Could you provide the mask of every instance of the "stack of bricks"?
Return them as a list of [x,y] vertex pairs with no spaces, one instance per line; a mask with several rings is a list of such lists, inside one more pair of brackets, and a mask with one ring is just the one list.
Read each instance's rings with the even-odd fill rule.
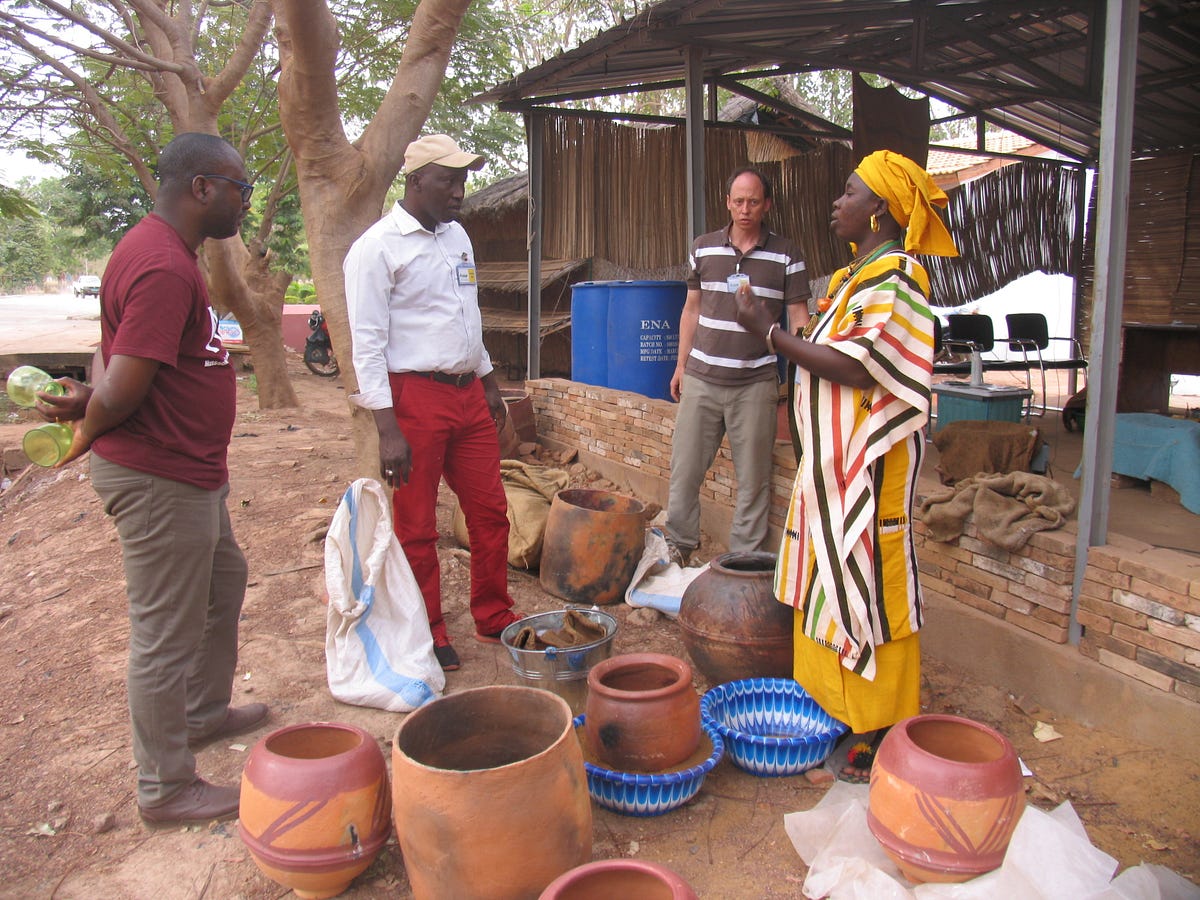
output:
[[1085,631],[1079,648],[1086,656],[1151,686],[1200,703],[1200,562],[1175,551],[1154,548],[1133,540],[1121,539],[1117,543],[1091,548],[1080,595],[1078,618]]
[[1069,618],[1074,574],[1075,534],[1058,531],[1045,531],[1034,534],[1020,551],[1010,552],[980,537],[969,518],[962,534],[954,543],[937,542],[928,536],[928,527],[919,521],[915,523],[922,591],[965,604],[1055,643],[1064,644],[1068,641]]
[[[636,394],[559,379],[547,379],[527,381],[525,389],[531,396],[537,418],[539,437],[584,451],[631,468],[647,478],[669,481],[672,442],[677,404]],[[700,502],[732,505],[735,480],[731,457],[727,444],[723,444],[701,489]]]

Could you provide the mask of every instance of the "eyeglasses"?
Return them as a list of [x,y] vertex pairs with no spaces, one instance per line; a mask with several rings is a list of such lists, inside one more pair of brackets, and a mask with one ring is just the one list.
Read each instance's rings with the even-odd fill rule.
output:
[[220,179],[231,183],[237,186],[240,190],[242,202],[245,203],[249,201],[253,193],[255,186],[230,177],[218,174],[203,174],[199,177],[210,179]]

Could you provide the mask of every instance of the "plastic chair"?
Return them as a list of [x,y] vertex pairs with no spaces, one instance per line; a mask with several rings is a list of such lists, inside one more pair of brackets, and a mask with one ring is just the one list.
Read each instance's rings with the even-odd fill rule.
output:
[[[1046,370],[1084,371],[1086,378],[1087,361],[1083,354],[1080,343],[1074,337],[1051,337],[1048,332],[1048,322],[1042,313],[1018,313],[1006,315],[1009,349],[1021,351],[1028,363],[1031,354],[1039,370],[1042,388],[1039,415],[1045,413],[1047,385],[1046,380]],[[1067,359],[1048,359],[1043,355],[1053,341],[1066,341],[1072,346],[1072,357]],[[1076,392],[1072,384],[1072,393]]]

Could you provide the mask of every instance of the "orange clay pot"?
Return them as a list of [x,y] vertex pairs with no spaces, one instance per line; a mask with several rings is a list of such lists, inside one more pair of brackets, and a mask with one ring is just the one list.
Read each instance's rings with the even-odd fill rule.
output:
[[588,693],[585,705],[585,731],[591,746],[603,764],[615,771],[657,773],[676,765],[689,757],[699,745],[701,730],[699,697],[693,685],[691,667],[683,660],[665,654],[638,653],[614,656],[595,665],[588,674]]
[[385,760],[373,736],[358,727],[336,723],[313,723],[284,727],[262,738],[252,749],[242,775],[239,832],[253,859],[264,874],[305,898],[329,898],[340,894],[367,868],[383,848],[391,832],[389,784]]
[[468,898],[475,900],[534,900],[557,876],[591,858],[592,816],[582,752],[574,733],[570,708],[560,696],[539,689],[502,685],[482,687],[444,696],[409,714],[396,733],[392,752],[394,819],[409,883],[415,899]]
[[1005,736],[985,725],[960,717],[930,714],[909,718],[893,726],[881,743],[871,769],[868,828],[910,882],[962,882],[997,868],[1001,863],[1025,804],[1021,771],[1015,750]]
[[698,896],[682,877],[667,867],[654,862],[635,859],[611,859],[592,862],[573,869],[556,879],[542,894],[539,900],[612,900],[619,897],[628,900],[698,900]]
[[611,604],[622,600],[645,549],[645,506],[635,498],[600,490],[570,489],[561,491],[554,497],[547,517],[539,574],[541,586],[554,596],[582,605]]

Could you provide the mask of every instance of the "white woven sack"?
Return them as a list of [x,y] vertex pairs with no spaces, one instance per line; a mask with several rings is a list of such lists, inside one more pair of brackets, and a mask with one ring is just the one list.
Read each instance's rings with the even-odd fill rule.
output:
[[425,606],[416,580],[392,528],[391,505],[382,486],[373,479],[357,479],[346,491],[337,509],[325,541],[325,571],[328,596],[326,647],[327,678],[332,695],[342,702],[400,712],[409,712],[442,694],[446,678],[435,657]]

